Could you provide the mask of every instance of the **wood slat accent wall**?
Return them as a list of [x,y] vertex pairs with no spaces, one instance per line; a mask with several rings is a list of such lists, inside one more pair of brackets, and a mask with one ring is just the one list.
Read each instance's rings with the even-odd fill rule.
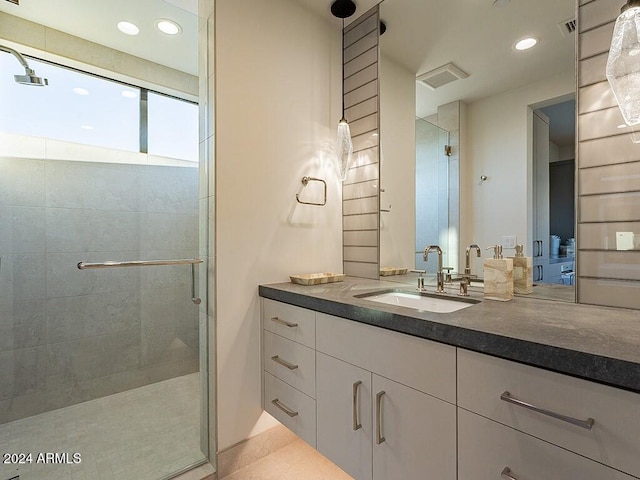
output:
[[578,274],[578,302],[583,303],[640,309],[640,143],[633,143],[634,134],[640,141],[640,132],[632,134],[629,128],[617,128],[625,124],[604,73],[614,25],[624,0],[580,0],[578,8],[578,193],[578,250],[577,254]]
[[375,279],[379,278],[379,259],[380,255],[379,226],[380,204],[378,187],[380,174],[379,161],[379,91],[378,70],[379,9],[377,5],[343,30],[344,40],[344,92],[345,116],[350,125],[354,151],[354,162],[343,184],[343,270],[346,275]]

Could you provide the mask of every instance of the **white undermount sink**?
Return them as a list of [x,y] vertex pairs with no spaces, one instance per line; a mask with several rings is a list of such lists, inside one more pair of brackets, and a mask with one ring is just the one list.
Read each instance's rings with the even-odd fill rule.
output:
[[477,300],[462,298],[458,299],[449,297],[443,297],[437,295],[395,291],[382,292],[357,296],[371,301],[436,313],[450,313],[467,308],[480,302]]

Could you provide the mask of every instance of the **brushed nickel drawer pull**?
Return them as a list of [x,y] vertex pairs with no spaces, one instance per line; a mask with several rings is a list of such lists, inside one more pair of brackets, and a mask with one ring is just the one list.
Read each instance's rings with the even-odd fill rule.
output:
[[538,407],[515,398],[511,396],[510,392],[506,391],[499,397],[504,401],[543,414],[585,429],[591,430],[595,422],[593,418],[589,418],[585,420],[578,419]]
[[294,370],[299,368],[299,366],[297,365],[292,364],[282,359],[277,355],[271,357],[272,360],[277,363],[289,369],[290,370]]
[[518,480],[518,479],[510,474],[512,473],[509,467],[505,467],[502,471],[501,474],[501,478],[505,480]]
[[376,394],[376,420],[377,418],[376,425],[376,444],[380,445],[381,443],[385,442],[385,438],[382,431],[382,398],[385,394],[385,391],[382,391]]
[[279,324],[283,325],[287,327],[292,328],[298,327],[298,324],[296,323],[291,323],[281,319],[277,317],[272,317],[271,320],[272,321]]
[[362,381],[358,381],[353,384],[353,430],[356,431],[362,428],[362,424],[359,421],[359,408],[358,395],[359,387],[362,383]]
[[278,398],[275,399],[270,402],[290,417],[294,417],[300,414],[296,411],[292,410],[285,405],[280,402]]

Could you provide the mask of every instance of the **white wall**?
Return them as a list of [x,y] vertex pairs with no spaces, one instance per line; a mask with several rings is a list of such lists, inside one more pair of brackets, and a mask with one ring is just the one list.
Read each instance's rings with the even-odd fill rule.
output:
[[[261,418],[260,307],[257,284],[288,281],[288,274],[342,271],[341,190],[332,166],[327,164],[328,150],[334,145],[337,123],[340,117],[340,31],[291,0],[217,0],[216,7],[216,210],[218,405],[218,438],[220,451],[273,425],[272,420]],[[295,194],[299,192],[317,202],[321,191],[310,186],[301,192],[301,179],[305,174],[322,178],[328,182],[328,199],[325,208],[296,204]]]
[[416,159],[415,140],[415,74],[382,55],[380,66],[380,102],[381,166],[380,187],[386,191],[380,193],[380,204],[382,209],[387,209],[392,204],[391,212],[381,212],[380,223],[380,267],[399,267],[414,268],[415,260],[414,252],[415,246],[415,163]]
[[[474,242],[483,248],[501,242],[503,235],[516,235],[519,243],[525,243],[525,252],[529,253],[531,241],[530,221],[532,213],[531,174],[531,141],[528,135],[531,119],[530,106],[575,92],[575,77],[573,71],[471,103],[467,104],[466,145],[466,159],[461,166],[461,249]],[[482,265],[479,258],[473,266],[473,272],[481,272]],[[480,175],[487,175],[488,181],[480,181]]]

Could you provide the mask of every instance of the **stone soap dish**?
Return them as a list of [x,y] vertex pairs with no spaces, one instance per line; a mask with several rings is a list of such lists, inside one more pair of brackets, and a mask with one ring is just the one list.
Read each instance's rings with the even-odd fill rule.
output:
[[406,274],[408,270],[407,268],[386,267],[382,267],[381,269],[380,267],[380,276],[402,275]]
[[305,285],[315,285],[327,283],[339,282],[344,281],[345,275],[336,273],[314,273],[312,274],[307,274],[291,275],[290,278],[291,282],[298,284]]

